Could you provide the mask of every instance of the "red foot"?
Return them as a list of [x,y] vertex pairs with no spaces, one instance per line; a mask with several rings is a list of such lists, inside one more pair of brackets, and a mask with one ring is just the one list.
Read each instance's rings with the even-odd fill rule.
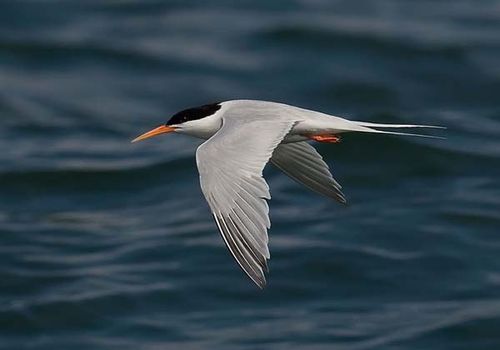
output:
[[318,142],[329,143],[339,143],[341,140],[340,136],[330,135],[314,135],[309,138]]

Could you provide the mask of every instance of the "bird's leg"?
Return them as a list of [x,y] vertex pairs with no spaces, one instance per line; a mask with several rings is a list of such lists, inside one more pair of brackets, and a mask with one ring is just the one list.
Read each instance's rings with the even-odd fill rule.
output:
[[309,137],[309,138],[315,141],[325,143],[339,143],[341,140],[340,136],[332,135],[313,135]]

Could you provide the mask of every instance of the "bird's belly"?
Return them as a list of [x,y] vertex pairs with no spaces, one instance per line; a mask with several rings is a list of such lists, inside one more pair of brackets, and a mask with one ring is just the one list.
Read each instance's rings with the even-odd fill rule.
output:
[[310,123],[304,122],[298,122],[292,129],[284,139],[283,139],[282,143],[291,143],[304,141],[310,139],[309,136],[314,133],[314,128],[311,127]]
[[324,125],[317,125],[308,121],[299,122],[289,133],[284,139],[281,143],[288,143],[299,142],[303,141],[310,140],[311,135],[315,135],[324,131]]
[[307,120],[302,121],[297,124],[290,132],[286,137],[283,142],[285,143],[298,142],[311,139],[311,136],[318,135],[326,134],[330,134],[334,135],[342,133],[342,131],[332,127],[329,119],[330,117],[326,118],[318,118]]
[[304,141],[309,139],[309,138],[303,135],[297,134],[289,134],[283,139],[282,143],[291,143]]

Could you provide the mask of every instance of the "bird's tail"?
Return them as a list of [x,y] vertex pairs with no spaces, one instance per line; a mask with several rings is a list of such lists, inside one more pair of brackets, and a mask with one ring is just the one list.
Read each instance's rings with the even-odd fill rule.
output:
[[407,136],[412,136],[429,138],[438,139],[444,139],[444,137],[430,135],[411,133],[396,131],[377,130],[380,128],[397,128],[425,128],[442,129],[446,129],[446,127],[439,126],[425,125],[398,124],[383,124],[367,122],[352,121],[357,127],[352,131],[387,134]]

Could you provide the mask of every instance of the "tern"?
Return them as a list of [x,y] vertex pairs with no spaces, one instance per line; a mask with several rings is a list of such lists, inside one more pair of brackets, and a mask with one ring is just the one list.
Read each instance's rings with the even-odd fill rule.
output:
[[393,131],[378,130],[385,128],[443,128],[438,126],[395,124],[382,124],[354,121],[281,103],[253,100],[233,100],[186,109],[173,115],[167,123],[141,135],[131,142],[143,140],[157,135],[175,132],[207,140],[197,148],[196,159],[202,192],[206,199],[221,235],[228,249],[239,265],[255,284],[262,289],[266,284],[267,261],[270,257],[268,245],[268,231],[270,224],[268,202],[271,198],[268,184],[263,177],[263,169],[269,161],[290,177],[311,190],[345,204],[346,200],[340,185],[334,178],[322,157],[309,142],[338,143],[342,133],[355,132],[415,136],[438,138],[433,136]]

